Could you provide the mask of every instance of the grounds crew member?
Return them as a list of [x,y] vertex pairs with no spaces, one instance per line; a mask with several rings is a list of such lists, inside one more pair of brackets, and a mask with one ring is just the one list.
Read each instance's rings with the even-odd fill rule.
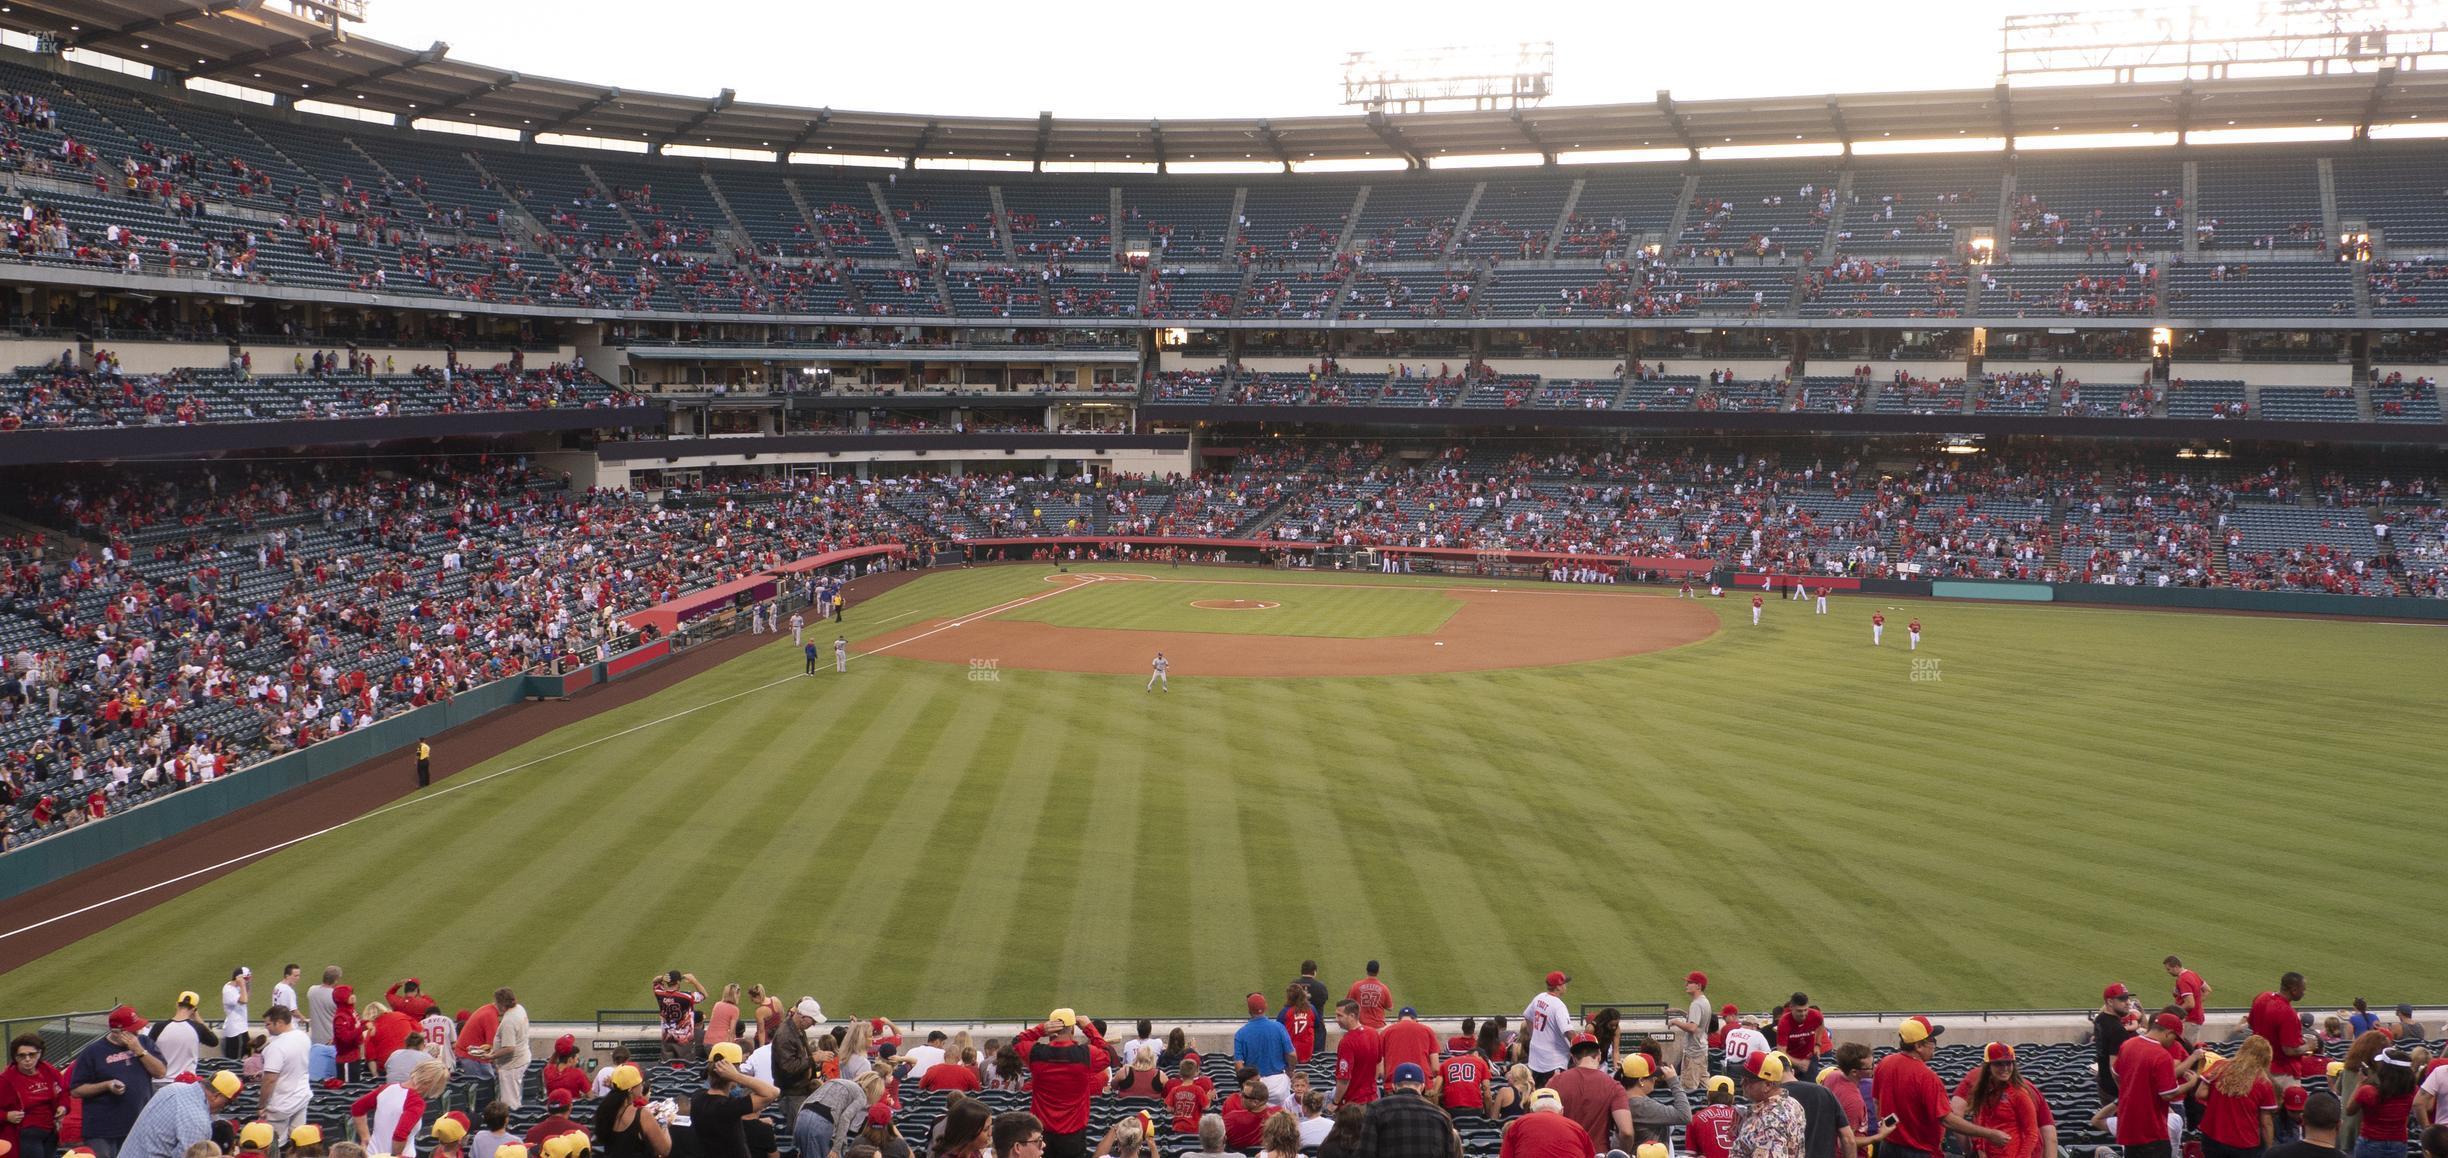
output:
[[430,786],[430,771],[431,749],[428,739],[420,738],[416,750],[416,767],[417,787],[422,788]]

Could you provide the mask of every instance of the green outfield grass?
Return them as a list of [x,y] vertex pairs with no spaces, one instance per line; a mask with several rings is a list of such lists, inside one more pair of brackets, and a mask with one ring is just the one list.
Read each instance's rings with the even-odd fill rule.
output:
[[[1348,585],[1175,582],[1172,573],[1162,573],[1163,582],[1099,582],[1077,592],[1014,609],[1006,616],[1070,627],[1354,638],[1423,634],[1443,625],[1460,605],[1456,599],[1430,588],[1392,589]],[[1243,610],[1201,609],[1194,602],[1231,600],[1277,603],[1275,608]]]
[[[2311,1004],[2448,999],[2448,974],[2423,923],[2428,805],[2436,799],[2448,633],[2399,625],[1920,601],[1891,611],[1887,648],[1868,646],[1873,596],[1839,596],[1829,618],[1782,601],[1753,629],[1745,598],[1711,601],[1725,629],[1700,644],[1604,663],[1474,674],[1335,680],[1175,680],[1171,696],[1144,695],[1141,678],[999,671],[877,657],[807,679],[786,639],[658,695],[536,741],[378,818],[293,847],[0,979],[17,1013],[133,1002],[157,1012],[179,988],[208,988],[237,964],[343,963],[364,992],[413,972],[455,1007],[508,983],[543,1017],[645,1005],[647,974],[667,967],[819,997],[833,1016],[1034,1016],[1057,1004],[1100,1015],[1238,1016],[1242,993],[1274,990],[1310,955],[1337,989],[1376,956],[1397,999],[1434,1012],[1517,1011],[1551,967],[1574,974],[1573,1000],[1675,1000],[1685,970],[1708,969],[1716,996],[1751,1008],[1800,989],[1836,1008],[2085,1007],[2108,979],[2158,992],[2160,957],[2179,952],[2217,986],[2213,1004],[2240,1004],[2288,968],[2310,976]],[[853,640],[1046,592],[1043,567],[944,572],[851,609]],[[1022,610],[1053,623],[1129,617],[1184,593],[1116,585],[1060,595]],[[1317,591],[1233,586],[1232,578],[1290,581],[1279,572],[1187,569],[1219,594],[1323,607],[1336,585],[1436,585],[1375,575],[1315,577]],[[1393,623],[1424,595],[1350,590]],[[1901,623],[1916,613],[1930,628],[1921,654],[1906,654]]]

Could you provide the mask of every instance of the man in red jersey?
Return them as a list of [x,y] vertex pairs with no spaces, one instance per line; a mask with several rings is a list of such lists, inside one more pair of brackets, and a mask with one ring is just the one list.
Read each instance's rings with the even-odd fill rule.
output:
[[1917,617],[1908,621],[1908,650],[1916,650],[1920,641],[1922,630],[1921,624]]
[[2168,1047],[2180,1039],[2186,1022],[2177,1014],[2163,1013],[2154,1016],[2147,1033],[2120,1046],[2115,1068],[2119,1088],[2115,1137],[2127,1158],[2171,1158],[2174,1144],[2169,1131],[2169,1110],[2190,1096],[2201,1078],[2196,1066],[2185,1065],[2180,1076],[2178,1063]]
[[2178,956],[2168,955],[2162,964],[2173,980],[2173,1003],[2183,1010],[2185,1019],[2190,1025],[2199,1026],[2204,1025],[2206,1004],[2211,988],[2196,971],[2186,968]]
[[1084,1024],[1070,1008],[1054,1009],[1046,1022],[1023,1031],[1012,1044],[1024,1063],[1030,1081],[1031,1109],[1046,1131],[1046,1158],[1085,1158],[1088,1148],[1085,1143],[1091,1095],[1104,1086],[1103,1074],[1111,1054],[1092,1024]]
[[1436,1073],[1437,1102],[1449,1115],[1484,1114],[1486,1084],[1495,1074],[1492,1063],[1477,1052],[1475,1045],[1459,1046],[1442,1060]]
[[1883,1114],[1897,1119],[1886,1140],[1878,1144],[1878,1158],[1935,1158],[1941,1151],[1944,1133],[1951,1132],[2000,1144],[2012,1141],[2005,1133],[1971,1123],[1952,1111],[1947,1087],[1928,1064],[1945,1029],[1918,1015],[1901,1021],[1898,1028],[1899,1047],[1876,1065],[1872,1073],[1872,1100]]
[[1586,1131],[1564,1114],[1561,1098],[1552,1089],[1539,1089],[1532,1096],[1530,1112],[1515,1119],[1504,1133],[1498,1158],[1587,1158],[1593,1151]]
[[1199,1081],[1199,1071],[1196,1061],[1185,1060],[1180,1063],[1177,1079],[1168,1085],[1163,1096],[1164,1103],[1171,1116],[1172,1129],[1179,1134],[1193,1134],[1197,1132],[1199,1119],[1211,1101],[1208,1088]]
[[1338,1104],[1366,1104],[1378,1097],[1378,1078],[1384,1051],[1382,1033],[1362,1023],[1358,1002],[1348,998],[1337,1004],[1336,1021],[1343,1034],[1335,1048]]
[[1786,1054],[1795,1071],[1806,1080],[1812,1073],[1824,1022],[1822,1012],[1811,1004],[1806,994],[1797,992],[1792,995],[1786,1008],[1779,1013],[1776,1024],[1778,1048]]
[[1763,597],[1755,595],[1751,601],[1751,621],[1754,626],[1759,625],[1764,605]]
[[1883,613],[1875,612],[1872,619],[1873,631],[1873,643],[1874,647],[1881,645],[1885,620]]
[[1366,976],[1352,984],[1347,992],[1347,999],[1357,1004],[1362,1024],[1374,1030],[1384,1030],[1387,1025],[1387,1012],[1392,1008],[1390,990],[1379,980],[1380,962],[1372,959],[1366,963]]
[[2246,1020],[2249,1032],[2268,1041],[2272,1051],[2271,1074],[2283,1082],[2325,1074],[2326,1062],[2314,1046],[2305,1040],[2301,1019],[2293,1003],[2305,996],[2306,984],[2302,973],[2290,971],[2282,975],[2277,990],[2260,993],[2251,1004]]
[[1435,1072],[1438,1050],[1435,1032],[1418,1020],[1415,1008],[1406,1006],[1399,1011],[1399,1019],[1384,1029],[1382,1036],[1384,1051],[1383,1069],[1388,1072],[1405,1063],[1419,1066],[1424,1074]]

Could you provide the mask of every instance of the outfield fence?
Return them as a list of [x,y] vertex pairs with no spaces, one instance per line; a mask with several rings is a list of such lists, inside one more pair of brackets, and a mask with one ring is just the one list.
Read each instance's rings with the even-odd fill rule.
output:
[[64,1066],[81,1048],[108,1033],[108,1009],[61,1013],[33,1017],[0,1019],[0,1041],[12,1041],[21,1034],[32,1033],[41,1038],[46,1062]]

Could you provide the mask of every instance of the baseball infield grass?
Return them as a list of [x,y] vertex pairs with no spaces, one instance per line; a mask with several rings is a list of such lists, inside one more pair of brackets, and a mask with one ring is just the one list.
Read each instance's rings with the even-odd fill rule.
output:
[[[1830,1009],[2087,1006],[2108,979],[2159,991],[2158,959],[2179,952],[2215,984],[2214,1005],[2240,1004],[2288,968],[2308,974],[2313,1004],[2448,999],[2448,972],[2420,928],[2422,806],[2435,798],[2448,632],[2401,625],[1919,601],[1890,609],[1887,647],[1868,646],[1873,596],[1840,595],[1827,618],[1778,600],[1754,629],[1745,597],[1710,602],[1724,629],[1702,643],[1603,663],[1421,677],[1209,681],[1177,668],[1170,695],[1146,695],[1143,678],[998,671],[875,656],[808,678],[786,638],[656,696],[539,739],[376,818],[294,846],[1,978],[14,1014],[134,1003],[159,1012],[179,988],[210,989],[236,964],[343,963],[363,993],[415,973],[451,1007],[511,984],[540,1018],[646,1005],[648,973],[667,968],[820,997],[831,1016],[1023,1017],[1065,1004],[1099,1016],[1237,1016],[1245,991],[1275,992],[1308,955],[1338,991],[1374,956],[1397,999],[1434,1013],[1517,1011],[1551,967],[1573,973],[1572,1001],[1673,1001],[1686,969],[1708,969],[1715,997],[1752,1008],[1801,989]],[[1018,610],[1049,623],[1255,631],[1302,607],[1394,632],[1423,618],[1432,580],[1183,568],[1214,588],[1094,583]],[[851,610],[853,641],[1051,591],[1039,566],[931,575]],[[1274,613],[1193,611],[1190,598],[1279,600]],[[1905,652],[1903,622],[1917,614],[1930,629],[1919,654]]]

